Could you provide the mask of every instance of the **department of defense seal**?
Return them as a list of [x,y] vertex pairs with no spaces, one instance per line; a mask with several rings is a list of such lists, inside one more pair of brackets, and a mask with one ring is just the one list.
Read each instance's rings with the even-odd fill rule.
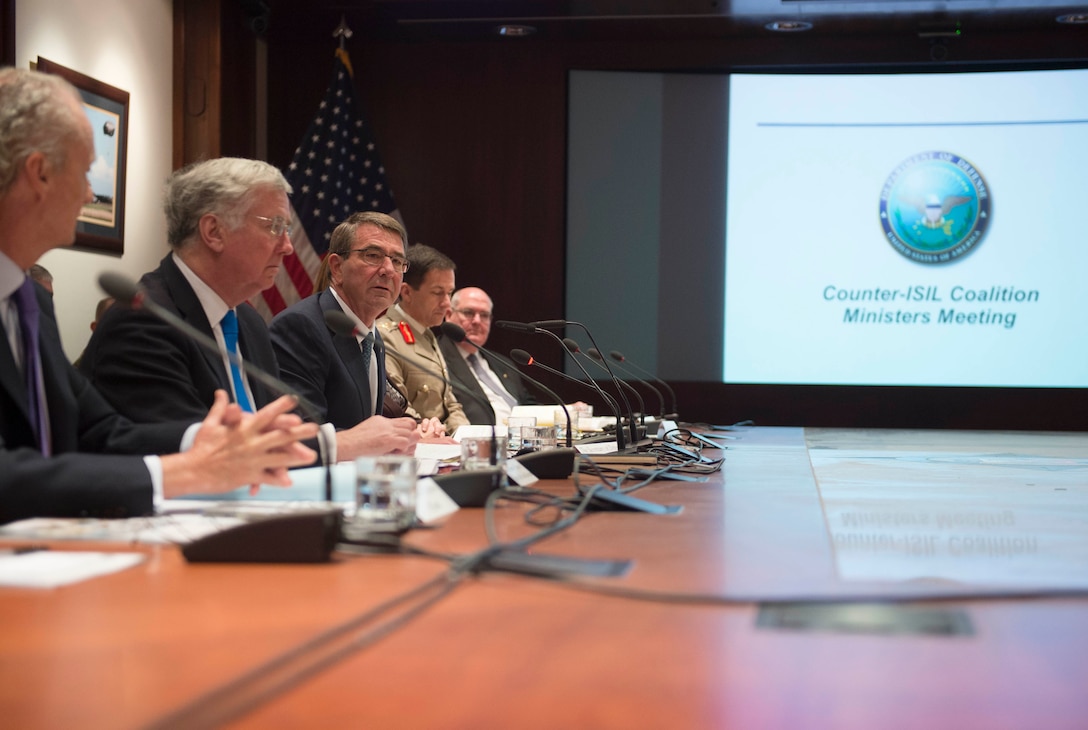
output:
[[932,151],[917,154],[902,162],[885,181],[880,197],[880,218],[887,240],[903,256],[920,263],[947,263],[966,255],[980,243],[986,233],[990,219],[991,203],[990,191],[980,172],[969,161],[949,152]]

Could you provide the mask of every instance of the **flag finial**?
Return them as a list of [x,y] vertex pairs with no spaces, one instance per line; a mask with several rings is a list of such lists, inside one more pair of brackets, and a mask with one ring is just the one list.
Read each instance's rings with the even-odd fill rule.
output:
[[332,36],[339,39],[339,47],[342,51],[345,47],[345,41],[353,36],[353,32],[347,24],[346,22],[346,18],[343,14],[339,23],[335,30],[333,31]]

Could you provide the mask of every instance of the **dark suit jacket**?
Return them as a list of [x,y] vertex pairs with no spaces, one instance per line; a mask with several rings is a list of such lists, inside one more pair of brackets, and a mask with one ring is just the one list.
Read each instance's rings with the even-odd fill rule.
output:
[[[281,312],[274,318],[269,328],[275,355],[279,364],[281,377],[315,405],[321,420],[330,422],[338,429],[349,429],[374,414],[368,374],[363,369],[361,348],[354,337],[338,336],[326,324],[323,318],[325,311],[342,311],[333,294],[326,290],[305,298]],[[377,359],[379,387],[384,386],[386,379],[384,346],[376,330],[374,355]]]
[[40,352],[52,434],[53,456],[45,459],[37,449],[28,417],[26,388],[7,343],[6,334],[0,334],[0,523],[33,516],[70,516],[123,517],[150,513],[154,507],[150,475],[141,456],[117,454],[153,454],[177,452],[187,424],[174,423],[140,427],[118,415],[87,380],[71,366],[62,350],[51,299],[41,286],[36,288],[41,311]]
[[[461,355],[456,343],[441,334],[438,338],[439,347],[446,361],[455,390],[469,420],[473,424],[495,425],[495,414],[486,394],[469,365]],[[477,353],[486,358],[491,369],[500,379],[505,388],[516,398],[519,405],[536,404],[536,399],[530,394],[517,370],[493,356],[483,353]],[[476,397],[460,395],[465,388],[474,393]]]
[[[138,422],[156,422],[179,419],[202,420],[213,402],[215,389],[221,388],[231,393],[229,374],[220,355],[204,349],[185,334],[176,330],[150,313],[116,305],[108,310],[94,332],[80,362],[80,369],[119,412]],[[196,295],[169,254],[162,261],[158,269],[143,276],[140,281],[151,299],[208,337],[215,336]],[[273,375],[278,373],[265,321],[250,305],[244,304],[236,307],[239,323],[239,347],[244,360]],[[255,406],[258,410],[277,396],[253,378],[248,378]]]

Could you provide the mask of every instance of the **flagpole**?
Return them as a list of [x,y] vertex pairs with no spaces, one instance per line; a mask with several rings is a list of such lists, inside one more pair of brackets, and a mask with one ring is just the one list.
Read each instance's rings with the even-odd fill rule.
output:
[[267,320],[285,308],[313,293],[334,227],[355,211],[370,210],[387,213],[402,222],[369,126],[356,99],[352,69],[345,43],[353,34],[344,16],[331,35],[339,40],[329,86],[289,165],[283,172],[291,187],[292,224],[290,234],[294,252],[285,259],[273,285],[252,302]]

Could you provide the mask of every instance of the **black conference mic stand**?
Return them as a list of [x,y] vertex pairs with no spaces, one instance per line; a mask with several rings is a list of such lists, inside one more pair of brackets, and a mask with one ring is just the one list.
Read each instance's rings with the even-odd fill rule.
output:
[[571,431],[572,422],[570,414],[564,402],[557,394],[542,383],[520,371],[512,362],[495,352],[474,343],[468,339],[463,328],[455,323],[447,321],[442,323],[440,328],[444,334],[456,343],[467,343],[483,354],[493,357],[504,364],[518,371],[521,376],[552,398],[565,414],[567,424],[566,437],[565,441],[568,448],[573,446]]
[[[524,361],[518,361],[524,364],[535,364],[552,373],[595,390],[612,410],[616,418],[617,447],[620,452],[626,451],[626,439],[623,433],[623,420],[622,411],[618,402],[607,394],[588,373],[580,361],[572,357],[575,363],[587,378],[588,383],[579,380],[559,371],[546,366],[529,356],[527,352],[522,351],[512,351],[511,356],[518,360],[513,352],[520,352],[528,359]],[[567,353],[567,346],[555,333],[537,326],[536,323],[523,323],[508,321],[499,321],[494,324],[502,328],[531,333],[545,334],[557,341]],[[637,427],[632,418],[630,425],[633,440],[632,446],[636,445],[638,441]],[[549,326],[558,326],[562,320],[542,322]],[[628,403],[628,411],[630,414],[630,407]]]
[[520,349],[515,349],[510,352],[512,360],[522,365],[538,367],[547,372],[595,391],[599,395],[613,412],[617,422],[616,433],[617,451],[623,453],[627,451],[627,446],[618,403],[606,392],[590,378],[588,383],[542,363],[531,356],[527,351]]
[[[661,410],[659,412],[662,419],[669,418],[666,414],[667,408],[666,402],[663,393],[657,387],[621,366],[621,369],[654,393],[658,398]],[[603,361],[603,357],[599,351],[595,348],[590,348],[586,353],[595,360]]]
[[[585,332],[594,348],[599,348],[592,334],[586,325],[579,322],[564,320],[546,320],[529,323],[533,326],[539,328],[557,338],[548,328],[564,328],[568,326],[575,326],[580,328]],[[629,423],[632,444],[637,444],[639,440],[638,426],[632,416]],[[618,384],[616,388],[627,407],[628,414],[633,416],[633,411],[629,402]],[[602,363],[614,383],[618,382],[618,379],[606,363]]]
[[223,351],[214,340],[151,299],[138,284],[122,274],[114,272],[104,272],[99,277],[98,283],[102,290],[119,302],[127,304],[134,309],[147,311],[185,335],[206,350],[221,357],[225,354],[232,363],[245,370],[246,374],[275,392],[295,398],[300,409],[306,418],[319,425],[318,437],[325,469],[325,501],[333,502],[332,477],[332,467],[329,444],[324,433],[320,428],[322,421],[314,404],[284,382],[247,361],[242,360],[237,354]]
[[[677,506],[658,505],[606,487],[597,487],[593,502],[600,508],[638,511],[656,514],[671,514],[679,512],[681,508]],[[539,367],[555,375],[589,388],[593,386],[537,361],[527,351],[516,349],[511,351],[511,357],[521,364]],[[595,389],[604,397],[617,414],[617,446],[620,454],[628,451],[623,444],[623,429],[619,426],[618,405],[609,395],[597,386]]]
[[[622,380],[612,376],[618,393],[620,392],[621,386],[634,395],[639,405],[639,424],[645,426],[645,404],[639,392],[634,388]],[[580,355],[588,359],[586,355],[581,349],[578,343],[571,338],[563,338],[563,342],[565,346],[571,354],[573,359]],[[607,372],[609,371],[599,362],[590,360],[595,365],[603,369]],[[627,401],[629,409],[629,417],[634,419],[634,413],[630,408],[630,403]]]
[[669,393],[672,400],[672,413],[665,414],[665,418],[673,420],[679,419],[677,398],[675,392],[667,382],[653,374],[638,366],[629,360],[620,352],[613,349],[610,353],[610,357],[619,363],[625,363],[630,367],[639,372],[653,379],[662,385]]

